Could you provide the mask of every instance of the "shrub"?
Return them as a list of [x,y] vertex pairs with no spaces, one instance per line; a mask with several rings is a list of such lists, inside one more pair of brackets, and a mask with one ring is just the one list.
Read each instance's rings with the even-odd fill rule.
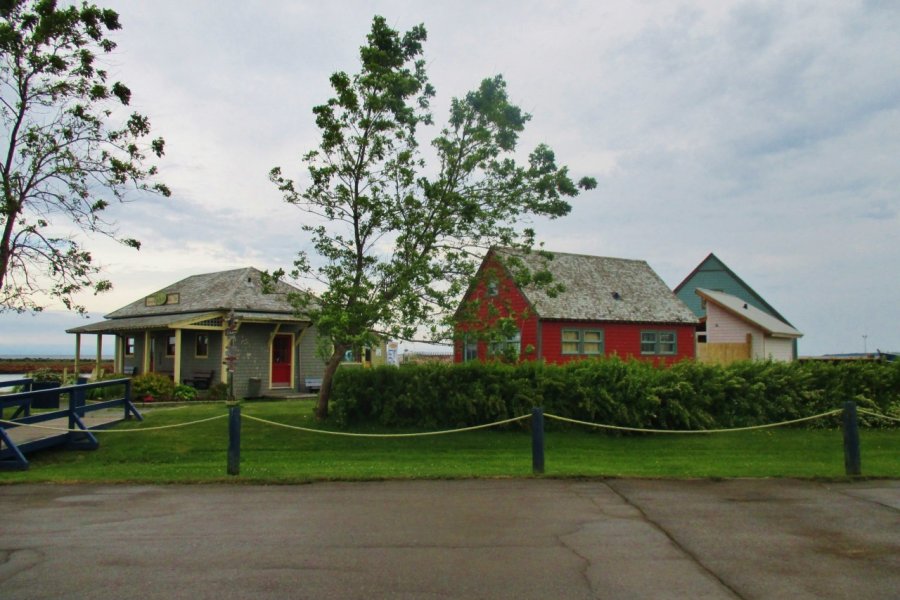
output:
[[139,375],[132,379],[132,393],[135,400],[166,401],[171,400],[175,390],[175,385],[171,379],[165,375],[151,372]]
[[62,378],[61,374],[48,368],[42,368],[36,370],[29,374],[29,376],[34,382],[51,383],[62,383]]
[[[623,426],[670,429],[699,429],[751,426],[799,418],[842,407],[844,400],[854,399],[860,407],[895,417],[900,416],[900,363],[781,363],[762,361],[737,362],[726,367],[683,361],[665,369],[646,362],[613,359],[574,361],[561,366],[528,361],[515,365],[498,363],[428,364],[337,371],[333,392],[335,420],[344,425],[370,421],[391,427],[453,427],[486,423],[526,414],[535,406],[542,406],[546,412],[580,420]],[[862,425],[890,426],[886,420],[861,416]],[[811,427],[836,426],[838,417],[810,422]]]
[[227,384],[220,382],[214,383],[216,384],[211,385],[206,394],[206,398],[210,400],[226,400],[228,397],[228,388]]
[[187,385],[179,385],[174,388],[173,398],[178,401],[194,401],[197,397],[197,391],[194,387]]

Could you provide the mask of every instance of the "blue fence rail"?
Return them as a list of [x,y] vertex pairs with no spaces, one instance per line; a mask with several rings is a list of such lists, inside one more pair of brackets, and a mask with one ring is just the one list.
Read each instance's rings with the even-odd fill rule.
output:
[[[0,444],[0,469],[28,469],[26,454],[40,449],[58,445],[81,449],[96,449],[100,444],[91,431],[131,417],[144,420],[132,402],[131,379],[127,378],[91,383],[82,383],[50,389],[35,390],[31,378],[0,382],[0,388],[21,386],[24,390],[0,396]],[[90,428],[84,420],[89,413],[120,407],[124,410],[121,419],[111,419]],[[43,430],[47,435],[16,440],[16,430],[21,425],[55,422],[56,427]],[[51,404],[59,406],[58,398],[64,395],[68,396],[68,404],[66,408],[41,412],[33,412],[34,405]],[[114,394],[115,398],[88,402],[89,397],[94,393],[102,396],[110,393],[101,391],[122,387],[122,395]],[[7,409],[15,409],[9,418],[4,416]]]

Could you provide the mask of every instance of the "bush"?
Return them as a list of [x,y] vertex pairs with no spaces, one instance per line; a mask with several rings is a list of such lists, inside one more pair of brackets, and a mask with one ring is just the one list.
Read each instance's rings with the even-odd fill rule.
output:
[[28,375],[34,382],[45,383],[62,383],[62,375],[48,368],[41,368],[32,372]]
[[192,401],[197,399],[197,391],[194,387],[187,385],[179,385],[174,388],[173,397],[176,401]]
[[165,375],[151,372],[139,375],[132,379],[132,392],[133,398],[137,400],[154,401],[168,401],[172,399],[175,391],[175,385],[171,379]]
[[227,400],[228,396],[228,387],[226,383],[218,382],[210,386],[210,387],[206,394],[206,398],[210,400]]
[[[391,427],[453,427],[481,424],[527,414],[535,406],[542,406],[546,412],[574,419],[622,426],[669,429],[698,429],[742,427],[794,419],[841,408],[844,400],[854,399],[860,407],[900,418],[900,363],[812,363],[740,362],[725,367],[684,361],[663,369],[646,362],[609,359],[572,362],[561,366],[532,361],[513,365],[497,363],[427,364],[352,370],[339,369],[335,377],[333,415],[343,425],[372,422]],[[886,420],[861,415],[862,425],[890,426]],[[838,417],[810,422],[811,427],[836,426]]]

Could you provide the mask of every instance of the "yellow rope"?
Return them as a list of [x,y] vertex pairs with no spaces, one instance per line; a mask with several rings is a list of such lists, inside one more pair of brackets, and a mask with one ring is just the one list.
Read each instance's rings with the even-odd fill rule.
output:
[[430,436],[465,432],[497,426],[523,420],[531,417],[531,415],[525,415],[492,423],[457,429],[417,433],[385,434],[372,434],[329,431],[302,427],[275,422],[253,416],[242,414],[242,418],[244,418],[275,426],[311,433],[350,437],[379,438],[401,438]]
[[900,422],[900,418],[893,417],[881,414],[876,412],[861,408],[857,408],[857,412],[884,419],[896,422]]
[[723,433],[754,430],[777,427],[792,424],[808,421],[832,415],[841,413],[842,409],[837,409],[808,417],[764,425],[725,429],[693,430],[676,430],[650,429],[610,425],[593,423],[566,418],[551,414],[545,414],[544,416],[550,419],[598,428],[622,431],[645,433],[697,434]]
[[75,429],[53,427],[27,423],[22,423],[4,420],[0,420],[0,424],[20,426],[63,432],[71,432],[84,433],[85,431],[105,433],[131,433],[151,431],[176,428],[189,426],[227,417],[227,414],[224,414],[190,422],[144,428],[126,429],[90,429],[86,430],[77,428]]

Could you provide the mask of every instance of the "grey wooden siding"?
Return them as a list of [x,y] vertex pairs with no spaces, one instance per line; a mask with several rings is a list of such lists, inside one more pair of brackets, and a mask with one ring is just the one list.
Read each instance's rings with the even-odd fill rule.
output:
[[306,332],[302,334],[299,345],[298,388],[306,392],[305,383],[305,378],[321,378],[324,373],[325,367],[325,363],[319,355],[317,350],[318,338],[318,332],[315,326],[311,325]]

